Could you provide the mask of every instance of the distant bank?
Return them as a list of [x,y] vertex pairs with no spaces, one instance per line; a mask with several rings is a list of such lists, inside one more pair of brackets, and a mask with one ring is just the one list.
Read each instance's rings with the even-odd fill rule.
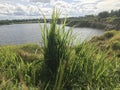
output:
[[[67,21],[67,26],[78,27],[87,27],[99,29],[110,30],[114,30],[112,29],[116,30],[120,30],[120,9],[115,11],[111,10],[111,12],[106,12],[108,11],[101,12],[97,15],[87,15],[83,17],[71,17],[67,18],[66,23]],[[2,20],[0,21],[0,25],[4,25],[15,24],[32,23],[39,23],[37,22],[42,23],[44,23],[44,19],[26,19],[22,20]],[[57,23],[59,24],[63,23],[64,19],[65,18],[60,18]],[[51,19],[47,19],[46,22],[49,23],[51,22]]]
[[[116,30],[120,30],[120,18],[115,18],[113,19],[112,17],[101,19],[95,18],[93,17],[92,19],[86,20],[85,17],[82,19],[81,19],[77,17],[73,18],[68,18],[67,21],[67,26],[76,27],[86,27],[99,29],[110,30],[114,30],[112,29]],[[0,21],[0,25],[4,25],[17,24],[32,23],[43,23],[44,22],[43,19],[32,19],[28,20],[4,20]],[[62,23],[63,21],[63,19],[59,19],[58,24]],[[51,20],[49,19],[47,21],[49,24]]]

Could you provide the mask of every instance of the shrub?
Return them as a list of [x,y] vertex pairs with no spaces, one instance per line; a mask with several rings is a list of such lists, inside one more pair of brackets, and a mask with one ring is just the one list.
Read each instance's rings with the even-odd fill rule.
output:
[[104,35],[105,38],[109,39],[113,37],[115,33],[113,32],[115,31],[107,31],[109,32],[105,32]]
[[120,50],[120,42],[119,41],[115,41],[112,45],[112,49],[115,50]]

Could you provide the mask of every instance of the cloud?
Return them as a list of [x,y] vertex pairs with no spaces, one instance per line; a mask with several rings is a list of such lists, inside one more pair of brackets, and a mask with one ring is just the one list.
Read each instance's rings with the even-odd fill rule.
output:
[[1,3],[0,1],[0,14],[3,15],[8,15],[23,16],[34,16],[35,17],[40,15],[40,13],[39,9],[41,9],[41,10],[46,16],[48,12],[49,15],[50,14],[51,8],[45,7],[48,5],[46,4],[38,3],[34,4],[30,3],[26,5],[18,3],[13,3],[15,4],[11,3],[7,3],[3,2]]
[[99,12],[103,11],[107,11],[120,9],[120,6],[116,6],[119,2],[119,0],[105,0],[97,4],[97,8],[99,9]]
[[0,14],[1,14],[5,15],[3,14],[7,15],[8,13],[8,15],[12,14],[16,7],[12,5],[5,3],[0,3]]
[[78,3],[79,2],[83,4],[84,3],[95,3],[103,1],[104,0],[73,0],[73,2],[77,2]]
[[17,6],[16,4],[15,10],[13,12],[14,15],[20,15],[18,16],[25,15],[26,15],[27,11],[26,13],[26,7],[22,5],[18,4]]
[[41,17],[41,12],[39,11],[42,11],[47,17],[51,17],[50,16],[52,12],[53,7],[55,7],[59,9],[62,13],[61,17],[62,16],[67,16],[65,15],[72,16],[82,16],[88,14],[96,14],[102,11],[109,11],[113,9],[113,10],[120,9],[120,4],[119,0],[0,0],[0,19],[4,17],[7,18],[5,17],[18,18],[32,18]]
[[50,3],[50,0],[30,0],[30,2],[39,2],[46,3]]

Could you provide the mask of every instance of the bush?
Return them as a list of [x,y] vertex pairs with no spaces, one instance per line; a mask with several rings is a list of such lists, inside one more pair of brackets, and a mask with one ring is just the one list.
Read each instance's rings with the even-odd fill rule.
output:
[[115,50],[120,50],[120,42],[119,41],[115,41],[112,45],[112,49]]
[[104,37],[108,39],[112,38],[114,35],[114,31],[109,31],[104,33]]

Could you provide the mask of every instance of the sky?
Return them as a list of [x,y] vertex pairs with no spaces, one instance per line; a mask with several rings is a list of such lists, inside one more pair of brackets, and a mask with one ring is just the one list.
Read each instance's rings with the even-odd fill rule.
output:
[[107,11],[116,10],[120,9],[120,0],[0,0],[0,20],[7,19],[27,19],[40,18],[42,17],[41,12],[44,13],[45,16],[49,18],[51,14],[54,7],[55,7],[61,11],[61,17],[67,16],[68,17],[84,16],[85,15],[95,14],[95,15],[102,11]]

